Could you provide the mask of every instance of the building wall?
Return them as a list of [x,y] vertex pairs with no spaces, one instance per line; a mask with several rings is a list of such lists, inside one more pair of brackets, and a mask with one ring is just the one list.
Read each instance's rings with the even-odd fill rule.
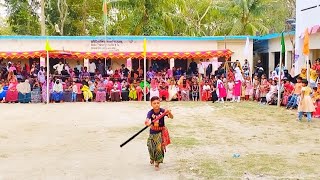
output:
[[[279,38],[270,39],[268,42],[269,51],[268,49],[269,55],[269,70],[273,70],[277,64],[275,64],[275,58],[274,53],[282,52],[281,51],[282,47],[281,46],[281,37],[277,37]],[[295,38],[294,35],[288,35],[284,37],[285,39],[285,46],[286,48],[285,57],[282,62],[283,62],[286,67],[290,70],[292,66],[292,57],[291,53],[293,50],[293,45],[290,39],[291,37],[295,42]]]
[[[143,52],[143,41],[132,41],[128,40],[118,41],[111,41],[105,44],[104,42],[94,42],[90,40],[50,40],[51,47],[55,50],[75,51],[82,52],[106,52],[104,51],[113,52]],[[183,52],[202,51],[217,50],[217,41],[147,41],[147,51],[152,52]],[[1,40],[0,47],[0,52],[18,52],[35,51],[44,50],[45,41],[41,40],[23,40],[14,39],[10,40]]]
[[[297,74],[299,73],[302,66],[305,66],[306,58],[302,55],[303,39],[300,38],[301,34],[304,33],[304,32],[306,28],[310,28],[316,25],[320,25],[320,0],[296,0],[296,53],[297,57],[296,62],[296,66],[295,73]],[[320,33],[310,35],[310,49],[320,49]],[[310,54],[311,60],[314,60],[313,54]],[[311,8],[307,10],[305,10],[306,8]],[[315,7],[314,9],[310,7]]]
[[[62,39],[60,40],[54,39],[49,41],[51,46],[54,50],[76,51],[81,52],[98,52],[105,51],[106,48],[108,52],[139,52],[143,51],[143,42],[136,40],[111,41],[107,41],[107,45],[106,47],[104,41],[78,40],[68,40]],[[204,40],[199,41],[193,40],[188,41],[188,40],[179,41],[167,40],[152,40],[147,42],[147,51],[152,52],[186,52],[199,51],[220,50],[225,49],[224,41]],[[0,52],[19,52],[34,51],[43,50],[45,45],[45,40],[38,39],[4,39],[0,40]],[[243,64],[244,59],[248,59],[249,63],[252,64],[253,54],[253,42],[254,41],[250,40],[250,44],[249,57],[245,57],[244,53],[244,49],[246,41],[245,39],[243,40],[226,40],[227,48],[234,52],[231,58],[234,62],[238,58]],[[114,69],[119,68],[122,64],[126,64],[126,59],[112,59],[112,65]],[[67,59],[66,61],[72,66],[76,65],[76,59]],[[188,59],[188,65],[191,61],[191,59]],[[196,63],[201,59],[195,59]],[[84,60],[80,60],[83,65]],[[16,59],[11,61],[17,61]]]

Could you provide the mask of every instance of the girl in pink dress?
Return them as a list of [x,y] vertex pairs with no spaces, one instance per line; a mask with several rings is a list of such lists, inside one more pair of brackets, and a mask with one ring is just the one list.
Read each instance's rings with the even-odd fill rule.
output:
[[242,91],[242,85],[243,77],[241,71],[239,67],[236,67],[235,70],[235,83],[233,95],[233,101],[235,101],[240,102],[240,98]]
[[217,86],[217,90],[216,92],[218,96],[218,103],[220,100],[223,104],[224,100],[224,99],[227,95],[226,89],[223,82],[223,77],[219,76],[218,75]]

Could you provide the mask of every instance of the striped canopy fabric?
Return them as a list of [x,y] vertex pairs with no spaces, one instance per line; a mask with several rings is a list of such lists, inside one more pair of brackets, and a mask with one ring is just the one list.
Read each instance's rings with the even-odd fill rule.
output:
[[[86,58],[91,59],[106,58],[104,57],[116,59],[129,58],[144,58],[143,52],[81,52],[59,51],[50,51],[48,55],[52,58],[58,58],[77,59],[81,59]],[[147,52],[147,58],[157,59],[176,58],[182,59],[189,58],[205,58],[222,57],[226,57],[226,59],[230,58],[233,52],[228,49],[223,50],[202,51],[192,52]],[[30,52],[0,52],[0,58],[9,59],[16,59],[35,58],[46,57],[46,51],[34,51]]]

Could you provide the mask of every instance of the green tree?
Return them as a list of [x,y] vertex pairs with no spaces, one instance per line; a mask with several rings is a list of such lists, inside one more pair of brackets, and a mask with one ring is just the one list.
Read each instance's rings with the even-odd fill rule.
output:
[[[293,17],[295,0],[228,0],[222,1],[204,0],[113,0],[108,5],[107,31],[108,35],[149,35],[170,36],[174,35],[183,36],[203,36],[226,35],[260,35],[272,32],[281,32],[285,26],[285,19]],[[102,7],[102,0],[47,0],[45,9],[46,19],[46,27],[49,35],[104,35],[104,25]],[[39,8],[38,0],[5,0],[9,11],[9,17],[8,21],[14,33],[19,34],[25,34],[38,35],[40,31],[38,14],[36,13]],[[277,19],[273,16],[277,13]]]
[[8,22],[13,32],[20,35],[39,35],[40,33],[40,28],[39,17],[37,13],[37,12],[39,8],[39,2],[36,0],[5,0],[5,4],[7,8],[8,12]]
[[0,35],[11,35],[15,34],[13,33],[11,28],[9,24],[6,23],[7,20],[5,18],[1,17],[0,18]]

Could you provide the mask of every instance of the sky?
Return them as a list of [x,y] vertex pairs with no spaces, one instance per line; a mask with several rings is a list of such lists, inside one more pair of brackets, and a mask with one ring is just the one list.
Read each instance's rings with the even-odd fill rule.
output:
[[[5,17],[6,15],[6,8],[1,5],[0,6],[0,15],[1,17]],[[4,4],[4,0],[0,0],[0,4]]]

